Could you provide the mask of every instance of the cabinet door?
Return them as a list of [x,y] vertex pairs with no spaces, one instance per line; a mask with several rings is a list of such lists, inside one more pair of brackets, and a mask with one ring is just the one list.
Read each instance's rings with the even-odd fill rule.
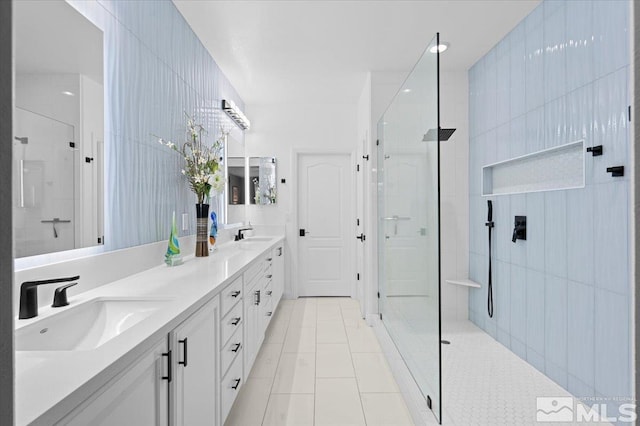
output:
[[174,357],[175,378],[171,396],[174,421],[172,425],[181,426],[216,425],[219,407],[216,386],[218,382],[218,324],[219,302],[217,297],[200,309],[171,332],[170,336]]
[[278,303],[283,295],[284,287],[285,276],[284,253],[284,245],[275,248],[274,252],[272,288],[273,294],[272,301],[273,305],[272,307],[275,312]]
[[[259,335],[260,331],[260,300],[261,294],[257,293],[261,290],[259,285],[254,284],[245,295],[244,302],[245,326],[244,333],[244,376],[247,377],[259,349],[260,341]],[[254,281],[258,283],[259,279]]]
[[64,425],[83,426],[89,425],[98,426],[147,425],[168,426],[168,398],[169,381],[162,377],[168,377],[168,363],[169,357],[162,355],[169,353],[166,337],[138,360],[112,384],[105,386],[59,423]]

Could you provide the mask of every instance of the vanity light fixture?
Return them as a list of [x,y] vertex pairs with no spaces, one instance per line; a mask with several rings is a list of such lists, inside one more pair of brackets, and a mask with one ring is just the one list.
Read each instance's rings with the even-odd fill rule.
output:
[[445,51],[449,48],[450,44],[451,43],[446,42],[442,42],[436,46],[435,45],[431,47],[430,47],[429,51],[432,53],[436,53],[436,51],[440,52],[441,53]]
[[237,125],[243,130],[248,130],[250,127],[250,122],[246,116],[242,112],[235,104],[233,101],[227,100],[222,100],[222,109],[232,120]]

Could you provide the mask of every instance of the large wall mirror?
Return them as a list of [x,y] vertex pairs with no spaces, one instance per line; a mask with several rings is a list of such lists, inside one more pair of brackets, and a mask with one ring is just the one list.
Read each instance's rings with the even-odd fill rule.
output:
[[64,1],[16,1],[14,6],[15,50],[15,93],[13,159],[13,205],[15,257],[24,257],[103,244],[104,87],[103,82],[103,32]]
[[225,187],[225,195],[227,207],[226,224],[244,223],[246,214],[245,210],[246,194],[245,163],[244,148],[242,143],[229,135],[226,140],[226,159],[227,183]]

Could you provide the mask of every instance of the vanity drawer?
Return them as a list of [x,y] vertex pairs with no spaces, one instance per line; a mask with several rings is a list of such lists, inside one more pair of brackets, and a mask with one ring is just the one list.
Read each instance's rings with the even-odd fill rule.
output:
[[221,304],[221,316],[225,316],[233,307],[236,303],[242,299],[242,290],[243,278],[239,277],[234,281],[222,291]]
[[248,268],[244,273],[245,290],[251,288],[246,286],[253,282],[255,277],[259,276],[264,269],[264,262],[255,261],[255,263]]
[[221,351],[221,371],[223,375],[232,363],[233,361],[238,359],[242,360],[242,356],[238,357],[238,354],[241,354],[244,345],[243,340],[243,332],[241,327],[232,335],[227,343],[223,347]]
[[235,360],[228,372],[221,381],[221,414],[222,422],[224,423],[242,385],[242,350],[240,350],[239,355]]
[[242,303],[238,303],[231,310],[221,321],[221,342],[223,347],[231,337],[237,330],[241,330],[243,325],[243,307]]

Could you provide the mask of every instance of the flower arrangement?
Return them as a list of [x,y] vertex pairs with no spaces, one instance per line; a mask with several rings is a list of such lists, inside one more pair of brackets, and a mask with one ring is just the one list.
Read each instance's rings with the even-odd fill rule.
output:
[[203,141],[203,134],[207,134],[205,128],[200,124],[195,123],[189,115],[185,113],[188,140],[180,146],[171,141],[166,141],[162,138],[158,137],[158,142],[179,153],[184,159],[185,165],[181,172],[187,178],[191,190],[197,195],[199,205],[205,203],[208,199],[212,192],[219,193],[223,191],[225,183],[223,172],[220,165],[225,132],[222,129],[222,137],[215,141],[212,146],[207,146]]

